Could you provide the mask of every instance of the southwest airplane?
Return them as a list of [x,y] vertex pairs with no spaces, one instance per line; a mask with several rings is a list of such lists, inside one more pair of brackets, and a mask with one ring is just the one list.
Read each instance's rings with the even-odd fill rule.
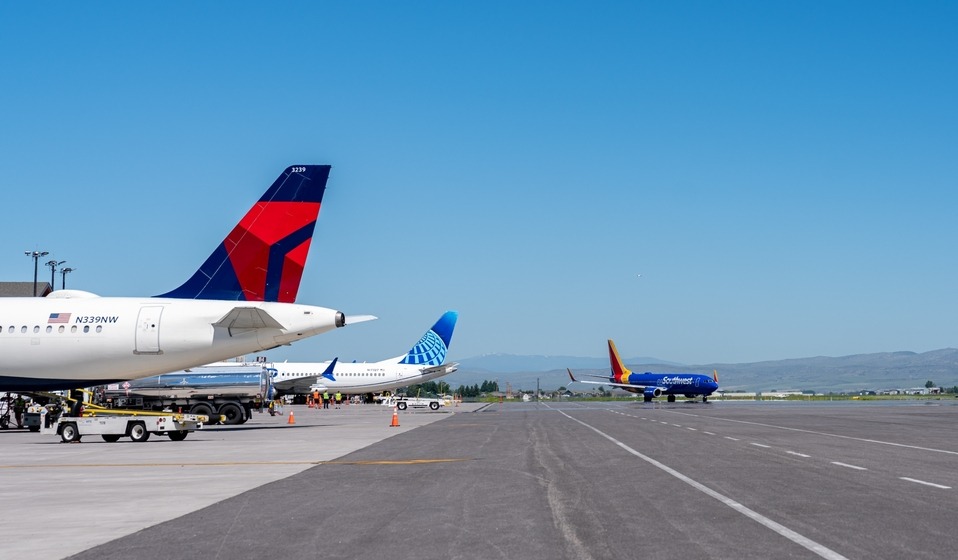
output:
[[443,364],[458,316],[456,311],[447,311],[421,338],[408,353],[394,358],[374,363],[343,363],[335,359],[330,362],[314,363],[273,363],[273,387],[282,393],[307,394],[314,390],[325,391],[337,391],[348,394],[372,393],[392,390],[428,381],[457,371],[458,363]]
[[72,389],[161,374],[249,353],[262,351],[375,317],[346,315],[332,309],[294,304],[330,169],[328,165],[299,165],[286,168],[191,278],[173,291],[154,297],[104,297],[78,290],[58,290],[43,298],[0,298],[0,390],[22,391]]
[[[615,386],[630,392],[642,394],[644,402],[651,402],[653,398],[667,395],[667,402],[675,402],[677,395],[683,395],[691,400],[697,396],[702,396],[702,402],[707,402],[707,398],[718,388],[717,372],[713,371],[713,376],[687,373],[654,373],[648,372],[639,374],[633,373],[625,367],[611,338],[608,342],[611,369],[611,375],[606,382],[582,381],[575,379],[570,369],[566,369],[573,382]],[[591,377],[605,378],[605,376],[594,375]]]

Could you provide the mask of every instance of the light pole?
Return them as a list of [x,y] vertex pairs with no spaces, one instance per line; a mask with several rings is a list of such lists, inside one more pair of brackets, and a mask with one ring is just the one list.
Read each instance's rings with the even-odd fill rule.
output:
[[38,259],[49,254],[49,252],[45,251],[25,251],[25,255],[32,257],[35,263],[34,279],[33,284],[33,294],[35,298],[37,295],[37,285],[38,263]]
[[66,274],[74,271],[75,269],[73,268],[67,267],[61,269],[61,289],[65,289],[65,278]]
[[67,261],[57,261],[54,259],[47,262],[45,265],[51,267],[51,290],[55,290],[55,272],[58,267]]

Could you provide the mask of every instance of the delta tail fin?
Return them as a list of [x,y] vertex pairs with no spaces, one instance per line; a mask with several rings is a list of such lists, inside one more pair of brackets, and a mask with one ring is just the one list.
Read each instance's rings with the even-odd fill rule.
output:
[[608,343],[612,380],[613,382],[627,384],[629,383],[629,376],[632,372],[626,368],[621,359],[614,343],[613,340],[609,339]]
[[441,365],[444,361],[451,342],[452,336],[459,314],[455,311],[446,311],[432,327],[398,363],[405,364],[435,366]]
[[156,297],[250,301],[295,302],[331,166],[327,165],[297,165],[286,168],[191,278],[178,288]]

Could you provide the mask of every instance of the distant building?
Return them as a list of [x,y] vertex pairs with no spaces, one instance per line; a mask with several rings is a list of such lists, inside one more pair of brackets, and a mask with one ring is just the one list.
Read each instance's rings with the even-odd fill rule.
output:
[[[34,296],[34,284],[31,280],[30,282],[0,282],[0,297],[30,297]],[[50,283],[38,281],[36,285],[36,295],[43,298],[53,291]]]

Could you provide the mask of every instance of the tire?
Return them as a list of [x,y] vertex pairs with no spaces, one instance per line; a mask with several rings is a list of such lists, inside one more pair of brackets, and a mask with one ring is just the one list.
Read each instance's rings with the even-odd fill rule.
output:
[[405,411],[407,408],[407,403],[401,401],[397,403],[397,409],[401,411]]
[[62,442],[67,443],[80,440],[80,435],[76,424],[72,422],[62,424],[61,429],[61,433],[60,433]]
[[173,441],[180,441],[184,440],[187,436],[189,432],[186,430],[179,431],[171,431],[167,433],[168,437]]
[[146,428],[144,422],[132,422],[128,427],[130,438],[135,442],[144,442],[148,440],[150,436],[150,432]]
[[116,442],[120,439],[121,436],[116,434],[103,434],[102,437],[104,441],[109,442],[111,443]]
[[430,402],[429,407],[430,409],[434,411],[439,409],[440,407],[439,403],[437,402]]
[[199,403],[193,405],[190,410],[190,414],[200,415],[204,415],[209,417],[208,424],[215,424],[216,420],[214,417],[214,413],[213,408],[209,405],[205,403]]
[[231,425],[237,425],[242,423],[245,418],[245,414],[242,408],[238,405],[234,403],[226,403],[220,407],[218,413],[224,417],[224,424]]

